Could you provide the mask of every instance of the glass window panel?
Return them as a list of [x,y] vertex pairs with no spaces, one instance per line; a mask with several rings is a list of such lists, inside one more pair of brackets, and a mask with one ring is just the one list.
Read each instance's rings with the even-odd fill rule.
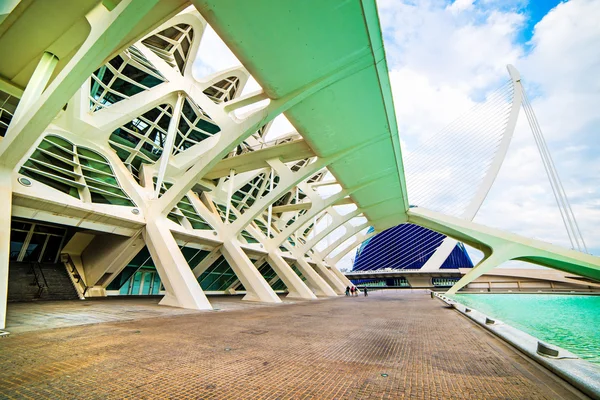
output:
[[26,250],[23,260],[23,262],[34,262],[38,261],[43,247],[47,237],[47,235],[41,234],[33,234]]
[[133,96],[145,90],[141,87],[133,84],[118,77],[112,85],[111,89],[115,91],[128,97]]
[[27,236],[27,232],[17,231],[12,230],[10,238],[10,255],[9,259],[12,261],[17,261],[19,255],[23,245]]
[[59,236],[49,236],[47,244],[41,259],[41,262],[48,263],[54,263],[58,255],[61,250],[61,245],[63,238]]
[[130,292],[131,295],[138,295],[140,291],[140,287],[142,275],[142,271],[137,271],[139,272],[136,272],[132,279],[133,279]]
[[121,65],[123,64],[123,60],[121,56],[119,55],[110,60],[109,62],[114,68],[118,70]]
[[152,290],[152,294],[156,295],[159,294],[161,283],[160,277],[158,273],[155,273],[154,278],[154,282]]
[[42,175],[40,175],[32,171],[21,169],[20,173],[38,181],[53,188],[63,192],[72,196],[79,199],[79,193],[77,189],[61,182],[56,181],[52,179]]

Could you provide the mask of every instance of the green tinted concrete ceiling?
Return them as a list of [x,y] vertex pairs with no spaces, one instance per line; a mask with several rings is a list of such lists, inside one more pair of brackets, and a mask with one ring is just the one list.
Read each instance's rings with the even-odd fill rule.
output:
[[[92,29],[89,21],[90,11],[97,7],[107,7],[111,4],[118,4],[120,1],[108,1],[103,3],[98,0],[37,0],[39,1],[25,0],[19,2],[9,15],[0,21],[0,88],[3,82],[21,89],[25,88],[37,64],[45,51],[53,54],[60,60],[53,73],[52,80],[64,68],[87,38]],[[140,22],[133,27],[127,27],[120,43],[110,43],[106,46],[118,45],[108,60],[138,39],[187,6],[187,0],[171,0],[160,2],[149,11]],[[95,23],[99,24],[101,12],[91,13],[97,19]],[[2,4],[3,0],[0,0],[0,10]]]
[[318,156],[326,156],[359,146],[357,150],[329,167],[344,188],[352,188],[369,181],[373,182],[367,188],[357,191],[352,197],[378,231],[405,221],[405,213],[408,207],[397,127],[378,17],[374,0],[316,0],[290,1],[255,0],[246,2],[230,0],[194,0],[193,3],[272,99],[279,98],[352,64],[367,59],[366,67],[348,75],[306,99],[287,111],[286,116]]

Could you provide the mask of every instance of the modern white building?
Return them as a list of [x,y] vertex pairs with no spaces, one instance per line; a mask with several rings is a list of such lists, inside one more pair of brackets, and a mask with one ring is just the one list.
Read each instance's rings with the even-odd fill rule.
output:
[[[211,309],[207,294],[245,294],[244,300],[278,303],[281,295],[308,300],[341,295],[349,282],[336,266],[340,258],[368,238],[367,229],[372,226],[376,233],[407,221],[435,230],[455,240],[445,246],[451,251],[458,240],[482,250],[486,258],[453,287],[453,292],[497,265],[511,259],[524,260],[600,280],[599,258],[471,223],[472,216],[453,216],[410,205],[375,1],[354,1],[334,6],[324,1],[309,9],[301,2],[254,2],[159,0],[83,0],[74,5],[68,0],[5,1],[0,16],[0,329],[4,326],[7,297],[36,296],[62,295],[61,273],[71,280],[80,298],[111,295],[164,294],[161,304],[196,309]],[[212,55],[197,53],[208,22],[245,66],[222,71],[198,81],[192,75],[192,62]],[[268,140],[270,124],[283,113],[297,130]],[[241,95],[251,74],[262,88],[257,92]]]

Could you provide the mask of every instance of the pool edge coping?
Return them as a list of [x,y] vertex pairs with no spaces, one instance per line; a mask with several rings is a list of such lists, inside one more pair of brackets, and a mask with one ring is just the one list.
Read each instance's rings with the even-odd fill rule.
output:
[[[485,329],[513,346],[525,354],[530,358],[565,380],[588,396],[600,399],[600,367],[588,361],[582,359],[578,356],[560,347],[548,344],[529,334],[503,322],[464,305],[438,292],[430,291],[432,298],[436,298]],[[538,343],[550,346],[559,351],[559,357],[550,357],[538,354]]]

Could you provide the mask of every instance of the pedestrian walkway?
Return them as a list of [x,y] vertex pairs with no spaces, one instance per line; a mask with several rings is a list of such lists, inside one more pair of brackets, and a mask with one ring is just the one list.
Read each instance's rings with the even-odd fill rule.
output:
[[[13,334],[41,330],[108,322],[125,321],[148,318],[222,311],[240,310],[266,306],[265,304],[241,301],[243,295],[234,296],[208,296],[213,307],[213,311],[203,311],[161,306],[157,305],[163,296],[157,296],[90,298],[83,301],[79,300],[69,301],[47,301],[16,303],[10,303],[8,307],[6,330]],[[283,297],[282,301],[287,304],[292,304],[296,301],[290,301]]]
[[[502,342],[424,292],[394,291],[385,292],[373,291],[366,297],[341,297],[333,300],[304,302],[265,307],[256,305],[223,312],[197,312],[79,326],[15,333],[0,342],[0,398],[71,399],[172,398],[209,399],[540,399],[577,398],[575,394],[544,370],[525,359]],[[84,307],[80,301],[72,307]]]

